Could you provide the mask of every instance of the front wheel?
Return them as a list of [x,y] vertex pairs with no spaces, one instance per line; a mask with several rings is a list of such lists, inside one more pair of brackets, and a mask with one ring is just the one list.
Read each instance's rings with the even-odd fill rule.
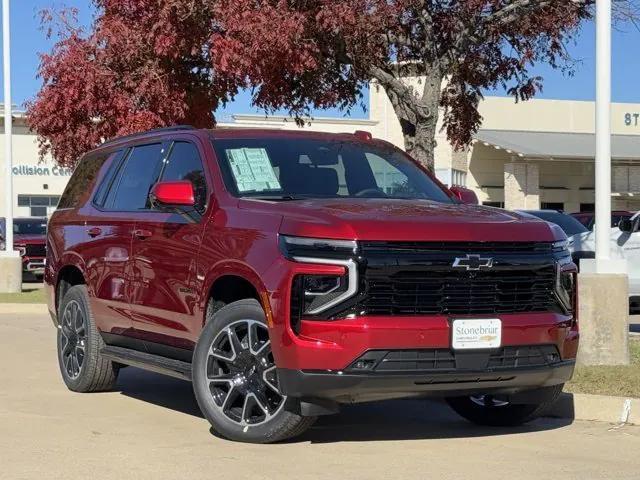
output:
[[555,387],[550,387],[549,395],[545,401],[532,404],[512,404],[507,396],[483,394],[468,396],[447,398],[447,402],[456,413],[473,423],[486,426],[518,426],[535,419],[556,401],[562,390],[563,384]]
[[316,418],[301,416],[289,410],[294,401],[281,394],[278,387],[278,379],[263,309],[256,300],[242,300],[227,305],[213,314],[208,311],[207,322],[195,350],[192,365],[192,378],[195,395],[201,410],[216,432],[228,439],[253,443],[271,443],[299,435],[312,425]]

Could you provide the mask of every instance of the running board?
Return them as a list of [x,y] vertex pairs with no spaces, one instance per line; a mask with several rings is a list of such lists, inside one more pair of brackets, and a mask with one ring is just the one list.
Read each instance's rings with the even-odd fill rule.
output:
[[191,381],[191,364],[187,362],[172,359],[161,356],[126,348],[113,346],[107,346],[101,350],[101,354],[109,360],[131,366],[181,379]]

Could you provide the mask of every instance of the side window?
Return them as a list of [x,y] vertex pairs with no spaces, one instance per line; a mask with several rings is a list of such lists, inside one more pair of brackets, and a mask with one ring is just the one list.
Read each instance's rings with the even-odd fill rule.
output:
[[103,177],[100,185],[99,185],[93,200],[95,205],[100,206],[98,207],[104,206],[107,194],[108,194],[121,167],[123,162],[123,158],[126,150],[118,150],[113,156],[109,169]]
[[175,142],[172,148],[169,156],[162,177],[162,181],[176,181],[185,180],[190,181],[193,185],[196,203],[196,209],[201,213],[205,211],[207,200],[207,186],[201,158],[196,146],[188,142]]
[[110,190],[105,203],[106,208],[113,210],[126,211],[149,209],[148,195],[152,185],[156,182],[159,170],[162,145],[158,143],[134,147],[128,157],[119,176]]
[[370,165],[378,187],[388,195],[398,195],[408,190],[412,190],[409,178],[402,172],[387,161],[372,153],[366,153],[367,160]]
[[84,157],[80,161],[67,185],[63,194],[58,203],[58,208],[74,208],[79,207],[84,194],[87,194],[92,188],[100,170],[112,153],[90,153]]

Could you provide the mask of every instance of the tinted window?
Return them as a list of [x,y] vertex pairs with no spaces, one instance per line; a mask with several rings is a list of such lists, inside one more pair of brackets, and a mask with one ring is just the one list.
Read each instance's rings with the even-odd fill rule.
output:
[[125,154],[125,150],[120,150],[114,154],[114,157],[108,171],[104,176],[101,183],[98,188],[94,199],[94,203],[99,206],[104,206],[106,198],[123,163],[123,158]]
[[301,138],[269,138],[265,139],[252,139],[214,140],[214,147],[221,164],[228,188],[239,196],[266,197],[277,199],[316,198],[341,198],[345,197],[423,199],[449,203],[454,202],[438,185],[402,152],[394,147],[379,144],[350,141],[321,140]]
[[[75,208],[79,206],[84,195],[90,191],[102,167],[111,154],[109,153],[88,153],[80,162],[69,181],[65,190],[58,204],[58,208]],[[46,215],[46,208],[43,213]]]
[[14,220],[13,229],[14,234],[19,235],[45,235],[47,226],[46,219],[35,219],[29,220],[17,219]]
[[530,214],[549,222],[554,223],[561,227],[567,236],[571,236],[580,233],[588,232],[588,229],[572,216],[556,212],[536,211],[526,211]]
[[108,195],[105,206],[110,209],[124,211],[133,211],[149,208],[148,196],[150,189],[157,179],[160,162],[161,144],[151,144],[133,148],[118,178]]
[[189,181],[193,184],[196,202],[196,206],[201,213],[203,212],[207,201],[207,189],[206,180],[201,159],[198,150],[195,145],[187,142],[175,142],[172,148],[165,168],[162,177],[162,181],[176,181],[185,180]]

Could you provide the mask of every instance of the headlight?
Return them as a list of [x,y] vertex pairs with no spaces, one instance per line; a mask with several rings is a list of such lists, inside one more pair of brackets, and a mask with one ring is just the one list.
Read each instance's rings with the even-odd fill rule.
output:
[[563,271],[560,266],[558,266],[556,278],[556,294],[564,310],[568,313],[572,312],[575,307],[575,297],[576,273],[573,271]]
[[552,244],[552,247],[554,251],[560,251],[564,250],[568,248],[569,242],[568,240],[560,240],[562,241],[557,241]]
[[285,257],[294,260],[298,257],[329,258],[351,258],[357,253],[357,242],[348,240],[321,239],[280,235],[279,242],[281,251]]
[[358,278],[357,265],[354,259],[357,252],[357,242],[347,240],[317,239],[301,237],[293,237],[281,235],[279,240],[282,253],[288,259],[302,263],[344,266],[346,271],[344,275],[312,274],[296,275],[292,283],[291,300],[291,324],[294,332],[298,333],[302,316],[317,316],[357,294],[358,286]]
[[20,245],[16,245],[15,247],[14,245],[14,250],[19,252],[20,256],[23,257],[26,255],[26,246]]

